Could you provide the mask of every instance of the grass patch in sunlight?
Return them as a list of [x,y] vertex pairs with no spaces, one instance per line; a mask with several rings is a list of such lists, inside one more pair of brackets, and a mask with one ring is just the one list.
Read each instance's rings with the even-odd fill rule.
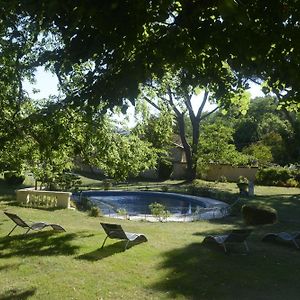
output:
[[[256,187],[257,196],[243,199],[243,201],[268,205],[277,209],[280,222],[276,224],[255,227],[248,241],[250,253],[246,254],[243,245],[229,245],[229,253],[225,254],[221,247],[205,245],[201,243],[207,234],[221,234],[244,225],[240,216],[211,221],[203,221],[187,223],[154,223],[90,217],[86,213],[73,210],[57,210],[51,211],[20,207],[13,205],[13,188],[0,184],[0,193],[2,197],[0,203],[1,210],[16,213],[26,221],[41,221],[61,224],[66,229],[66,233],[56,233],[46,229],[40,232],[32,232],[25,236],[23,228],[17,228],[10,238],[6,236],[14,224],[1,212],[0,217],[0,299],[175,299],[297,299],[300,291],[299,281],[300,271],[300,252],[290,243],[265,243],[261,241],[263,235],[269,232],[290,231],[300,231],[300,204],[299,189],[274,188]],[[100,221],[121,224],[126,231],[143,233],[148,237],[148,242],[133,246],[124,252],[124,241],[108,240],[104,248],[100,249],[106,233],[100,228]],[[124,184],[133,189],[143,188],[147,185],[150,189],[168,185],[171,191],[186,189],[187,185],[182,182],[146,182]],[[233,186],[232,184],[213,184],[213,187],[228,192]]]

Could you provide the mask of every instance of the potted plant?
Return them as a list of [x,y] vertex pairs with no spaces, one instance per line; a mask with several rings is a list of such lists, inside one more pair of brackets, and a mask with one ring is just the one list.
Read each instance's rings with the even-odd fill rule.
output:
[[248,177],[240,176],[238,180],[237,185],[238,186],[240,195],[247,196],[248,196],[248,190],[249,180],[246,178]]

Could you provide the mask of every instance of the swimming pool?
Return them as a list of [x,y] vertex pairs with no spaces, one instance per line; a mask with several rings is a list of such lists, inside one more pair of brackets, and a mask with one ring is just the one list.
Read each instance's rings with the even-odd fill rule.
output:
[[138,191],[134,192],[130,191],[86,191],[81,193],[81,197],[88,197],[95,205],[99,207],[104,215],[114,217],[120,216],[119,211],[126,211],[126,215],[132,218],[142,218],[150,215],[151,213],[149,205],[156,202],[164,205],[171,215],[170,220],[174,219],[178,220],[180,219],[189,220],[192,215],[194,220],[196,218],[219,218],[222,210],[222,216],[228,205],[225,203],[214,199],[174,193],[158,192]]

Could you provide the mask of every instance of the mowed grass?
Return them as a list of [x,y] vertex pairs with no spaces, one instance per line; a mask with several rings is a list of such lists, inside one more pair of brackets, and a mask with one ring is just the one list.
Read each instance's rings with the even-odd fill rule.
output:
[[[13,202],[13,194],[9,188],[4,188],[3,182],[0,191],[4,195],[0,200],[0,210],[16,213],[27,221],[41,221],[59,223],[66,229],[66,233],[57,233],[46,229],[40,232],[34,232],[24,235],[24,230],[18,227],[10,237],[6,236],[14,225],[2,212],[0,218],[0,299],[284,299],[298,299],[300,290],[299,280],[300,276],[300,252],[290,243],[262,243],[261,238],[266,232],[289,231],[300,230],[300,189],[292,189],[256,187],[257,196],[246,201],[271,205],[278,210],[279,220],[278,224],[256,227],[248,240],[251,253],[246,254],[243,245],[233,245],[229,247],[229,253],[225,254],[221,247],[201,244],[207,234],[220,234],[244,226],[240,217],[231,217],[221,220],[184,223],[153,223],[90,217],[84,212],[73,210],[43,210],[20,207]],[[104,248],[100,249],[106,233],[100,228],[99,222],[108,222],[121,224],[127,232],[143,232],[148,238],[148,242],[132,246],[124,252],[124,242],[109,239]]]

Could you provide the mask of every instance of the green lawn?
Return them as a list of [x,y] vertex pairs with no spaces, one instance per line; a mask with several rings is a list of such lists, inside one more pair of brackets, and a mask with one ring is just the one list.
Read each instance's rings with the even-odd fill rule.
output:
[[[26,220],[60,223],[66,228],[67,233],[55,233],[47,230],[23,235],[24,230],[17,228],[10,238],[5,236],[14,225],[4,214],[0,214],[0,299],[283,299],[298,299],[300,290],[299,280],[300,276],[300,251],[290,244],[273,244],[260,242],[262,237],[267,232],[300,230],[300,189],[256,187],[257,196],[247,201],[271,205],[278,210],[279,220],[278,224],[257,227],[249,238],[250,253],[246,255],[242,245],[233,245],[227,255],[221,248],[201,244],[205,235],[224,232],[243,225],[240,217],[234,217],[209,222],[203,221],[188,223],[153,223],[89,217],[86,213],[73,210],[42,210],[18,207],[13,200],[13,189],[7,187],[0,181],[0,210],[17,213]],[[123,252],[124,242],[108,240],[104,249],[100,249],[105,234],[99,225],[100,221],[116,222],[120,224],[128,231],[144,233],[148,238],[149,242],[136,245]],[[154,183],[152,188],[150,183],[140,183],[130,184],[133,188],[146,186],[150,189],[168,185],[170,189],[186,188],[178,182],[176,187],[170,182],[166,183]],[[215,188],[227,190],[236,188],[227,184],[217,184]]]

